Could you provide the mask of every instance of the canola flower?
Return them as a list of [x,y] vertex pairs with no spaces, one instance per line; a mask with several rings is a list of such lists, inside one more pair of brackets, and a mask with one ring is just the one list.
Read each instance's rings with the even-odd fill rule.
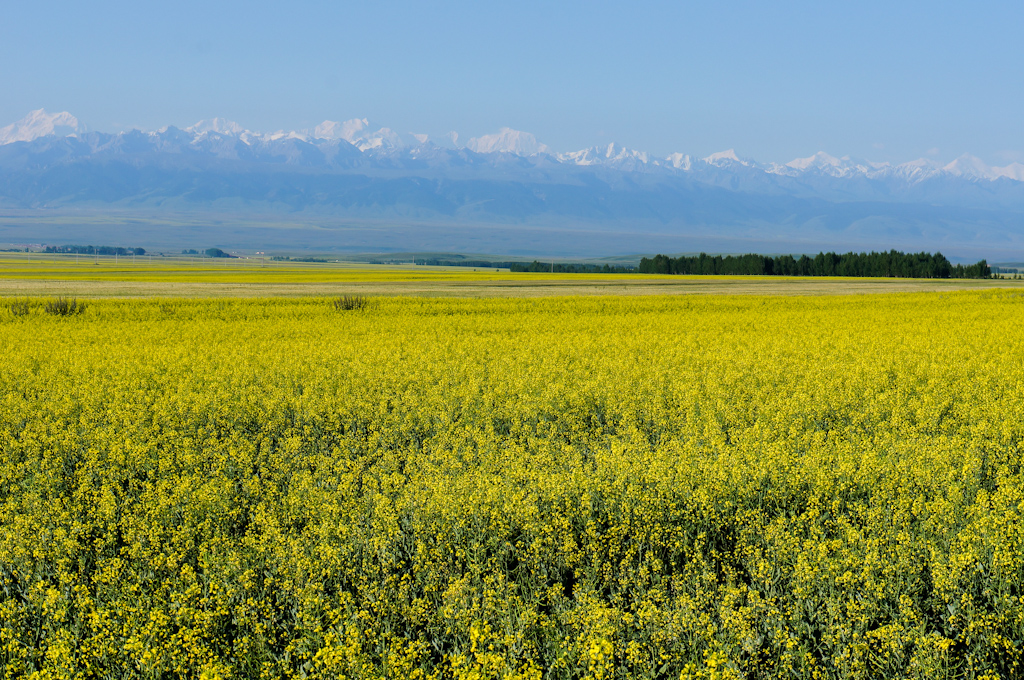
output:
[[4,678],[993,678],[1022,676],[1024,541],[1021,447],[1024,439],[1024,298],[1018,292],[987,292],[837,297],[561,298],[504,300],[375,299],[366,308],[339,311],[329,299],[93,301],[77,316],[49,316],[35,303],[23,314],[0,310],[0,663]]

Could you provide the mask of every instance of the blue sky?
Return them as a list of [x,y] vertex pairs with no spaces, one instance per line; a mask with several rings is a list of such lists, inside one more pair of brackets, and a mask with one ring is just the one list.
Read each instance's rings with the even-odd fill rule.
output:
[[904,161],[927,155],[946,161],[968,151],[995,165],[1024,158],[1024,61],[1019,37],[1024,33],[1024,3],[948,2],[618,2],[289,2],[53,2],[8,4],[0,24],[0,126],[15,121],[32,109],[69,110],[95,130],[186,126],[201,118],[224,116],[258,131],[305,128],[322,121],[364,117],[402,132],[441,134],[454,129],[465,139],[507,126],[531,132],[557,151],[613,142],[662,155],[677,151],[701,155],[735,146],[739,155],[782,162],[820,150],[876,160]]

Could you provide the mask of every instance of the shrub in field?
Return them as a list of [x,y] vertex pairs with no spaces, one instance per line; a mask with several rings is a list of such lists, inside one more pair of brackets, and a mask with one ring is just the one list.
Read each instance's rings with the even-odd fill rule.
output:
[[48,314],[56,316],[70,316],[82,313],[85,308],[85,302],[78,302],[76,298],[69,298],[61,296],[49,301],[44,304],[44,311]]
[[369,304],[368,300],[365,296],[359,295],[343,295],[334,299],[333,304],[335,309],[339,311],[362,310],[367,308]]
[[22,317],[28,315],[30,311],[30,303],[28,299],[17,299],[9,302],[8,307],[12,315],[16,317]]

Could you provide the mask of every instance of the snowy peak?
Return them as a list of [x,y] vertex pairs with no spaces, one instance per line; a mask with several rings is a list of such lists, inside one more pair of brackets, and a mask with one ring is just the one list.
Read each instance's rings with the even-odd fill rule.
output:
[[649,159],[647,153],[618,146],[612,142],[605,148],[604,157],[611,161],[636,161],[646,164]]
[[606,164],[618,166],[627,165],[637,166],[647,164],[650,159],[647,153],[619,146],[614,143],[610,143],[606,146],[595,146],[572,152],[557,154],[556,158],[561,162],[584,166]]
[[980,159],[969,154],[964,154],[942,168],[944,172],[957,176],[965,176],[970,178],[985,179],[994,179],[998,177],[991,167],[986,164]]
[[665,159],[668,165],[678,170],[688,171],[692,168],[691,156],[677,152],[670,155]]
[[735,164],[743,166],[752,166],[753,163],[739,158],[734,149],[730,149],[723,151],[714,153],[702,159],[706,163],[718,167],[726,167]]
[[369,121],[365,118],[359,119],[351,119],[343,122],[326,120],[316,126],[313,133],[313,137],[317,139],[334,140],[344,140],[352,143],[354,139],[360,138],[362,134],[369,126]]
[[16,142],[27,142],[38,138],[52,135],[63,137],[86,131],[76,117],[65,111],[49,115],[43,108],[31,112],[19,121],[0,129],[0,145]]
[[331,141],[340,140],[349,142],[364,152],[369,151],[385,151],[418,146],[428,141],[427,135],[421,134],[400,134],[387,127],[382,127],[373,132],[373,127],[367,118],[357,118],[342,122],[326,120],[316,126],[312,134],[312,138]]
[[1001,178],[1005,178],[1017,181],[1024,181],[1024,164],[1015,162],[1003,167],[989,166],[980,159],[970,154],[964,154],[942,168],[943,172],[957,176],[973,179],[995,180]]
[[838,178],[856,175],[871,175],[886,171],[890,167],[886,164],[853,161],[848,155],[838,158],[820,150],[811,156],[804,158],[797,158],[782,166],[773,164],[769,167],[768,172],[792,176],[805,172],[815,172]]
[[380,149],[399,148],[403,145],[399,135],[389,128],[383,127],[374,132],[362,132],[357,135],[353,135],[352,139],[345,140],[353,144],[362,151]]
[[[733,148],[698,159],[679,152],[662,158],[611,143],[557,154],[530,133],[506,127],[464,142],[455,131],[433,139],[425,134],[403,133],[371,123],[366,117],[339,121],[325,120],[314,128],[296,131],[281,130],[266,134],[252,131],[231,120],[219,117],[199,121],[183,130],[167,127],[147,133],[154,150],[180,152],[184,149],[228,158],[287,157],[309,162],[315,157],[331,162],[357,163],[360,156],[367,163],[381,162],[394,169],[411,160],[434,169],[449,164],[506,163],[507,159],[472,159],[451,150],[467,149],[481,155],[510,154],[523,157],[542,156],[533,161],[548,167],[552,162],[572,166],[593,166],[624,172],[653,173],[691,173],[702,181],[724,182],[732,175],[751,177],[763,172],[773,183],[789,177],[805,188],[824,186],[827,181],[868,179],[874,182],[897,182],[905,187],[939,178],[958,178],[966,184],[1001,181],[1024,182],[1024,163],[1014,162],[1004,166],[992,166],[967,153],[946,164],[925,158],[899,164],[877,163],[845,156],[837,157],[823,151],[782,164],[757,162],[739,157]],[[0,128],[0,145],[76,135],[87,131],[70,112],[49,113],[39,108],[11,125]],[[109,146],[120,149],[135,148],[137,131],[109,135],[101,133],[90,134],[80,140],[94,152]]]
[[[303,141],[308,141],[308,137],[300,132],[292,131],[279,130],[273,133],[264,134],[259,137],[261,141],[268,142],[293,139]],[[249,141],[243,135],[243,141]]]
[[188,132],[198,135],[206,133],[213,133],[228,136],[238,136],[246,132],[245,128],[233,121],[224,118],[214,117],[216,118],[202,120],[184,129]]
[[504,126],[496,133],[470,139],[466,146],[470,150],[479,153],[489,153],[500,152],[528,156],[548,152],[549,148],[544,144],[538,142],[535,136],[529,133],[512,129]]
[[843,165],[841,160],[822,151],[819,151],[810,157],[794,159],[785,165],[798,170],[805,170],[811,168],[821,168],[825,167],[838,168]]
[[908,181],[915,182],[923,180],[942,172],[942,166],[937,162],[931,159],[922,158],[897,165],[888,170],[890,174]]
[[601,161],[598,147],[591,147],[583,150],[556,154],[556,157],[560,162],[573,164],[581,166],[586,166],[593,165]]

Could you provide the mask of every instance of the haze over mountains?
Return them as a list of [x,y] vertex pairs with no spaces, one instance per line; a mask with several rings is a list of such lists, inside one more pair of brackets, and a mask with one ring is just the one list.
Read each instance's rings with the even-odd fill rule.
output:
[[[0,230],[0,240],[80,241],[89,226],[68,217],[105,211],[123,221],[134,215],[156,225],[162,215],[225,216],[273,219],[290,227],[209,231],[223,245],[242,248],[275,247],[287,242],[306,248],[370,250],[426,250],[590,256],[615,253],[716,251],[809,252],[821,249],[881,249],[940,250],[954,256],[1006,259],[1024,255],[1024,164],[993,167],[968,154],[944,165],[926,158],[899,164],[877,163],[820,153],[784,163],[761,163],[728,150],[698,159],[681,152],[662,157],[611,144],[564,152],[554,151],[531,134],[507,128],[464,141],[455,132],[440,138],[397,132],[364,119],[325,121],[311,130],[259,133],[218,117],[188,127],[114,133],[88,132],[72,114],[37,111],[0,130]],[[170,223],[162,235],[173,242]]]

